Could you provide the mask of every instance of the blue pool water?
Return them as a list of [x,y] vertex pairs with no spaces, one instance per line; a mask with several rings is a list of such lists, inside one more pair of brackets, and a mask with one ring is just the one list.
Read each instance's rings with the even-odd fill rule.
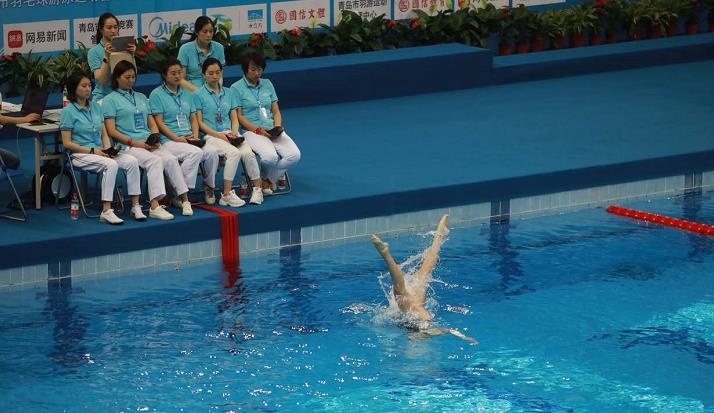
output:
[[[574,213],[511,221],[509,225],[483,225],[452,229],[432,286],[430,305],[439,326],[457,328],[481,341],[477,347],[451,336],[414,341],[392,321],[378,280],[385,267],[368,240],[326,248],[305,248],[243,260],[241,273],[232,278],[210,265],[175,271],[98,280],[78,279],[55,289],[0,292],[0,412],[112,411],[201,412],[259,411],[274,412],[397,412],[714,412],[714,239],[635,222],[594,209]],[[705,195],[629,203],[624,206],[714,224],[714,198]],[[418,254],[431,242],[428,234],[386,237],[398,262]]]

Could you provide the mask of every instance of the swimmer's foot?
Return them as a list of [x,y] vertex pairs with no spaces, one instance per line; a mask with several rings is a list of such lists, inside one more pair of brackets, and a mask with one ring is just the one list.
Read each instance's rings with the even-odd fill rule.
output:
[[371,239],[374,245],[378,252],[382,255],[387,255],[389,252],[389,244],[383,241],[376,235],[372,235]]
[[450,231],[447,225],[447,221],[449,216],[448,214],[444,214],[441,218],[438,224],[437,229],[437,234],[441,235],[442,237],[446,237],[449,235]]

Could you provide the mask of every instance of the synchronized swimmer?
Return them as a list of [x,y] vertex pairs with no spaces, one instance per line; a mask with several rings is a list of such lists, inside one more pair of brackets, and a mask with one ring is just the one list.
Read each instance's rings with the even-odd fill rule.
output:
[[[400,311],[407,315],[411,315],[430,323],[433,319],[433,315],[426,310],[425,305],[427,289],[431,280],[432,274],[438,262],[440,249],[445,239],[449,234],[449,229],[446,224],[449,215],[444,215],[440,220],[431,246],[426,251],[421,268],[416,271],[411,291],[407,286],[405,274],[389,252],[389,244],[383,241],[376,235],[372,235],[371,239],[375,247],[387,264],[393,284],[393,295]],[[417,337],[429,337],[450,334],[474,344],[479,344],[476,340],[463,334],[457,330],[431,327],[425,328],[416,327],[411,323],[407,327],[415,331]]]

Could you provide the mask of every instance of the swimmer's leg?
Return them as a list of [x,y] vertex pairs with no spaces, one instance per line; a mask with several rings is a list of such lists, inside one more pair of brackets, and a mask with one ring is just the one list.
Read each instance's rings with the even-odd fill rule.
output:
[[438,224],[436,233],[432,242],[432,244],[427,250],[421,267],[415,275],[415,280],[418,287],[416,294],[418,301],[423,305],[425,300],[426,290],[431,279],[432,274],[438,262],[440,250],[445,238],[449,235],[449,229],[446,223],[448,218],[448,214],[443,215]]
[[389,244],[383,241],[376,235],[372,235],[371,239],[375,247],[384,259],[388,267],[392,280],[395,296],[407,296],[408,292],[406,288],[404,273],[394,260],[389,251]]

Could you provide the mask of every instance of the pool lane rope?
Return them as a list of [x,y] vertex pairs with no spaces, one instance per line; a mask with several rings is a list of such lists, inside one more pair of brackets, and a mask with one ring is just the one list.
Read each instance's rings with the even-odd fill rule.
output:
[[705,235],[714,235],[714,226],[669,217],[621,207],[614,205],[612,205],[607,208],[607,212],[613,214],[658,224],[669,227],[683,230]]
[[222,255],[224,268],[228,269],[237,267],[239,263],[239,221],[238,214],[225,210],[205,205],[194,205],[194,207],[215,213],[220,217],[221,227]]

